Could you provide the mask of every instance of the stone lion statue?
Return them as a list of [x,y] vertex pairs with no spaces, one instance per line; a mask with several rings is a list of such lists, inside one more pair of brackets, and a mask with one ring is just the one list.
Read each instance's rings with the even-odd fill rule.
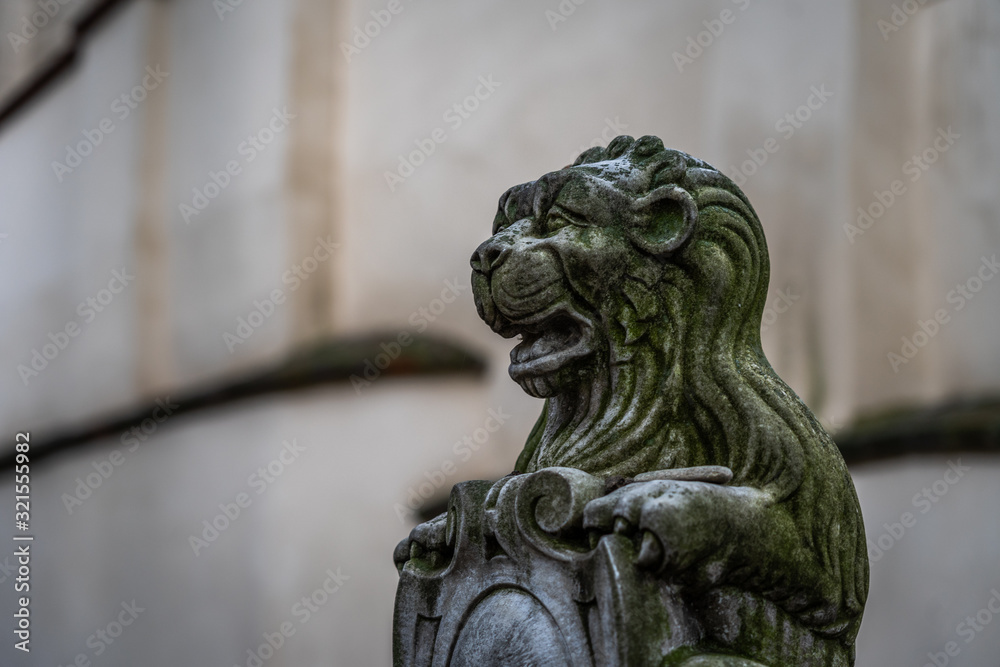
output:
[[[769,261],[761,224],[745,195],[731,180],[703,161],[664,147],[659,138],[619,136],[606,147],[587,150],[572,165],[506,191],[500,200],[492,235],[472,256],[474,298],[481,317],[498,335],[521,338],[511,353],[510,376],[530,395],[545,399],[545,406],[511,475],[483,492],[485,534],[496,534],[503,551],[513,554],[519,549],[496,517],[509,497],[542,487],[529,478],[561,479],[570,500],[541,502],[543,491],[534,490],[533,518],[510,500],[518,524],[539,522],[534,534],[566,544],[587,534],[589,542],[565,551],[579,564],[602,537],[619,539],[619,556],[638,571],[636,587],[656,579],[660,598],[674,600],[658,645],[642,659],[609,658],[598,648],[591,649],[592,664],[734,665],[854,665],[854,646],[868,590],[868,566],[862,517],[851,478],[835,445],[802,401],[773,371],[761,349],[760,328],[768,285]],[[428,552],[455,549],[454,521],[445,516],[418,527],[396,552],[399,567]],[[554,626],[566,625],[543,596],[526,586],[524,591],[552,614]],[[507,664],[585,664],[520,658]],[[525,527],[526,541],[538,544]]]

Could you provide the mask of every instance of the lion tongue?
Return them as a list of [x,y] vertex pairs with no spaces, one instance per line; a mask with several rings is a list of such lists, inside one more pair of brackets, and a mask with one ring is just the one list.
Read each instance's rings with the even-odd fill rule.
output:
[[546,332],[530,338],[526,337],[524,341],[516,347],[516,362],[524,362],[540,359],[566,348],[571,341],[572,336],[569,331],[561,330]]
[[530,348],[528,355],[529,359],[539,359],[559,350],[562,342],[556,335],[548,334],[540,337],[533,342]]

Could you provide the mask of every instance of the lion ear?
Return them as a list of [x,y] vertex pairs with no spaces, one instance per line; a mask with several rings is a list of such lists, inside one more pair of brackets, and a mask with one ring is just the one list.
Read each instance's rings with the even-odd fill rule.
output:
[[693,232],[698,213],[697,206],[692,196],[685,190],[675,185],[667,185],[657,188],[642,198],[635,200],[632,206],[633,222],[628,231],[631,240],[638,248],[655,256],[663,256],[674,251],[686,242]]

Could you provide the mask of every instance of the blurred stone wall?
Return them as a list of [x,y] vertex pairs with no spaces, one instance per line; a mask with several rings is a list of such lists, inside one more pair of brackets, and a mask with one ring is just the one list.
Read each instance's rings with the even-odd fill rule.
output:
[[[293,630],[267,665],[387,664],[394,574],[390,550],[413,523],[399,509],[438,500],[457,480],[505,475],[541,407],[505,376],[509,346],[478,321],[468,288],[468,255],[488,234],[497,199],[506,188],[570,163],[582,148],[620,134],[651,134],[716,166],[740,182],[761,216],[770,246],[772,273],[763,344],[775,368],[833,430],[876,407],[994,391],[1000,383],[1000,291],[992,258],[1000,247],[996,174],[1000,172],[1000,8],[984,0],[829,3],[716,1],[680,6],[651,2],[386,2],[133,0],[116,10],[85,38],[76,65],[0,128],[0,266],[1,424],[7,441],[25,429],[38,438],[102,418],[113,411],[231,377],[324,336],[371,331],[410,331],[448,337],[488,356],[491,366],[484,380],[379,380],[367,388],[333,387],[260,399],[159,424],[136,449],[126,433],[48,462],[35,470],[37,658],[66,665],[82,652],[97,665],[240,664],[287,621]],[[972,470],[938,494],[950,460],[933,457],[855,469],[872,549],[872,598],[859,641],[859,665],[922,664],[956,640],[954,664],[990,666],[1000,647],[1000,625],[986,625],[969,639],[957,626],[989,603],[1000,553],[995,462],[986,457],[961,459]],[[134,599],[145,611],[101,654],[87,639]],[[243,492],[249,502],[206,549],[192,544]],[[78,481],[103,470],[115,449],[124,460],[77,506]],[[261,488],[262,474],[292,440],[305,449]],[[509,416],[495,433],[484,431],[491,411]],[[0,662],[29,665],[4,642]],[[8,582],[2,582],[3,609],[13,606]],[[0,523],[11,521],[12,505],[3,503]],[[237,336],[241,319],[261,323]]]

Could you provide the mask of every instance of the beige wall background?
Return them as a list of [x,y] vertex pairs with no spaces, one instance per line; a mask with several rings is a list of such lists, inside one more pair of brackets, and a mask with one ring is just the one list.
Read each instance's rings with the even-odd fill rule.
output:
[[[39,440],[122,409],[231,377],[328,335],[412,331],[449,283],[468,286],[468,256],[487,234],[501,192],[570,162],[583,147],[621,134],[652,134],[737,176],[763,221],[771,251],[771,302],[763,343],[774,366],[832,430],[867,410],[998,391],[1000,281],[984,280],[984,262],[1000,249],[1000,127],[1000,9],[985,0],[830,3],[715,1],[683,5],[649,2],[418,2],[389,2],[136,0],[123,3],[85,39],[76,65],[0,129],[0,350],[0,425],[6,442],[25,429]],[[34,470],[38,645],[31,661],[0,644],[3,664],[67,664],[82,652],[98,665],[241,664],[285,620],[298,629],[266,665],[387,665],[394,589],[391,548],[411,527],[393,508],[449,461],[458,469],[445,483],[506,474],[541,406],[506,377],[507,344],[479,322],[468,290],[425,328],[484,354],[490,366],[483,380],[382,379],[358,393],[346,385],[275,396],[167,421],[72,513],[62,498],[123,443],[115,436]],[[956,637],[956,625],[985,606],[998,581],[997,460],[965,457],[972,470],[923,515],[912,498],[944,475],[949,459],[929,457],[860,468],[854,471],[873,545],[908,510],[919,522],[872,564],[872,596],[859,641],[859,665],[920,665]],[[189,540],[242,490],[254,501],[208,549],[195,554]],[[132,599],[148,610],[98,657],[86,641]],[[1000,624],[976,633],[952,664],[993,666],[1000,649]],[[246,341],[230,349],[224,337],[276,288],[288,296]],[[307,450],[258,495],[248,478],[294,438]],[[306,624],[291,612],[296,602],[323,585],[328,567],[349,577]],[[51,167],[107,118],[115,128],[61,181]],[[491,408],[511,416],[474,456],[458,456],[453,444],[483,426]],[[282,277],[316,249],[318,237],[339,246],[295,291]],[[18,370],[71,322],[81,330],[36,376]],[[78,308],[123,270],[136,278],[89,321]],[[142,83],[148,65],[170,73],[122,118],[113,101]],[[240,171],[188,221],[182,211],[233,161]],[[904,364],[889,361],[941,309],[948,318]],[[385,176],[434,136],[445,138],[392,188]],[[368,41],[354,39],[377,17],[384,23]],[[870,226],[856,230],[859,207],[873,215]],[[2,605],[14,607],[8,582],[2,582]],[[1,504],[0,523],[10,521],[11,506]]]

